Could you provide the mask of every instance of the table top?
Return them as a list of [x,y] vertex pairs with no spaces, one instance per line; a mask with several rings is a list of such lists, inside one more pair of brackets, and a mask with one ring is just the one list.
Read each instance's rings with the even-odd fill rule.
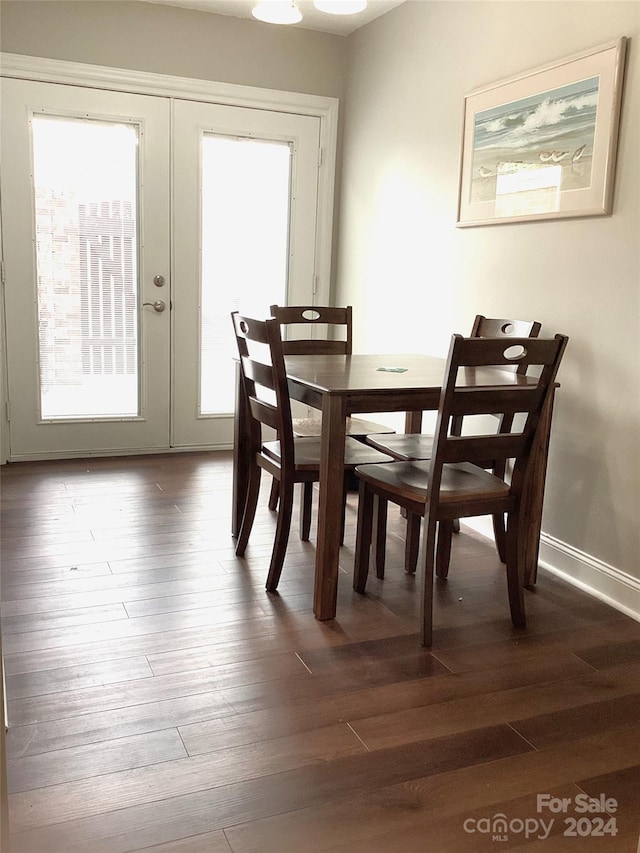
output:
[[[420,354],[354,354],[349,356],[341,355],[305,355],[285,356],[288,379],[322,394],[347,395],[354,393],[381,393],[409,391],[438,391],[442,385],[446,359]],[[474,386],[528,384],[530,380],[512,371],[495,368],[466,368],[467,384]]]

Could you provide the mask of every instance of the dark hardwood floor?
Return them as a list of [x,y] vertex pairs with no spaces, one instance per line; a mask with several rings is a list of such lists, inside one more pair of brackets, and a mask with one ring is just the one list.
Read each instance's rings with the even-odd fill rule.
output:
[[[263,590],[275,526],[264,483],[260,509],[245,560],[236,559],[230,534],[231,454],[201,454],[13,464],[2,469],[2,625],[10,725],[8,737],[12,853],[114,853],[143,850],[201,853],[311,851],[397,853],[515,850],[636,852],[640,817],[640,624],[541,570],[536,591],[526,593],[528,628],[515,631],[510,623],[505,580],[492,544],[466,529],[455,540],[449,581],[437,582],[434,645],[431,653],[419,646],[417,584],[403,572],[403,520],[390,510],[387,576],[382,582],[371,576],[365,598],[351,591],[356,496],[350,495],[336,620],[320,624],[312,614],[314,543],[300,543],[295,520],[278,596]],[[607,812],[580,811],[606,801]]]

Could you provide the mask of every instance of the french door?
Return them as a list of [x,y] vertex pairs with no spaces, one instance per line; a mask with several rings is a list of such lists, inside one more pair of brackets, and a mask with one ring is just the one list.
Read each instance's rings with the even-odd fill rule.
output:
[[200,447],[221,447],[231,445],[234,373],[230,310],[265,313],[272,302],[311,302],[314,295],[319,117],[6,78],[2,82],[2,203],[11,459]]
[[173,205],[175,309],[173,315],[174,342],[172,436],[176,447],[231,444],[235,382],[232,358],[237,351],[230,318],[231,310],[240,310],[254,316],[268,316],[271,304],[309,304],[313,302],[319,137],[319,120],[314,117],[185,101],[173,101]]

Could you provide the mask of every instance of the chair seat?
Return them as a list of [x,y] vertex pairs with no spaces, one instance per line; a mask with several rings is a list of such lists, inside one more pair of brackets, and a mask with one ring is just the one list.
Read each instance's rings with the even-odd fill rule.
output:
[[[352,438],[347,437],[345,443],[345,457],[344,461],[345,467],[354,468],[359,465],[390,463],[394,461],[392,456],[384,454],[369,446]],[[296,470],[300,471],[304,470],[317,471],[320,465],[321,443],[321,438],[319,437],[298,438],[294,440]],[[263,453],[278,463],[281,458],[280,441],[264,442],[262,449]]]
[[[384,434],[393,434],[394,430],[390,427],[363,419],[348,417],[346,420],[346,435],[351,436],[366,437],[369,433]],[[321,435],[321,418],[301,418],[293,420],[293,428],[294,436],[299,437],[313,437]]]
[[[510,492],[509,486],[502,479],[471,463],[458,463],[443,465],[439,501],[441,505],[449,503],[461,503],[471,497],[474,501],[507,499]],[[417,503],[426,503],[430,461],[401,461],[383,465],[359,465],[355,472],[373,488],[377,487],[389,492],[398,493],[408,499]]]
[[402,433],[382,436],[372,435],[365,436],[368,444],[382,452],[387,453],[399,460],[407,461],[412,460],[422,460],[431,459],[434,436],[422,433],[408,434]]

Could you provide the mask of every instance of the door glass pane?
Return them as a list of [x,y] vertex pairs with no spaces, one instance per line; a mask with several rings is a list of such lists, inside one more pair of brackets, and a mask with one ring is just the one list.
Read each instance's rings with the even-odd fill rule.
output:
[[136,416],[139,411],[138,377],[137,244],[138,128],[134,125],[93,120],[38,116],[32,121],[36,226],[36,244],[41,418],[45,419]]
[[238,355],[229,314],[235,310],[258,317],[268,317],[270,304],[285,304],[288,268],[291,164],[291,152],[289,143],[203,134],[202,143],[202,230],[200,344],[200,414],[228,414],[234,409],[234,371],[230,368],[232,356]]

